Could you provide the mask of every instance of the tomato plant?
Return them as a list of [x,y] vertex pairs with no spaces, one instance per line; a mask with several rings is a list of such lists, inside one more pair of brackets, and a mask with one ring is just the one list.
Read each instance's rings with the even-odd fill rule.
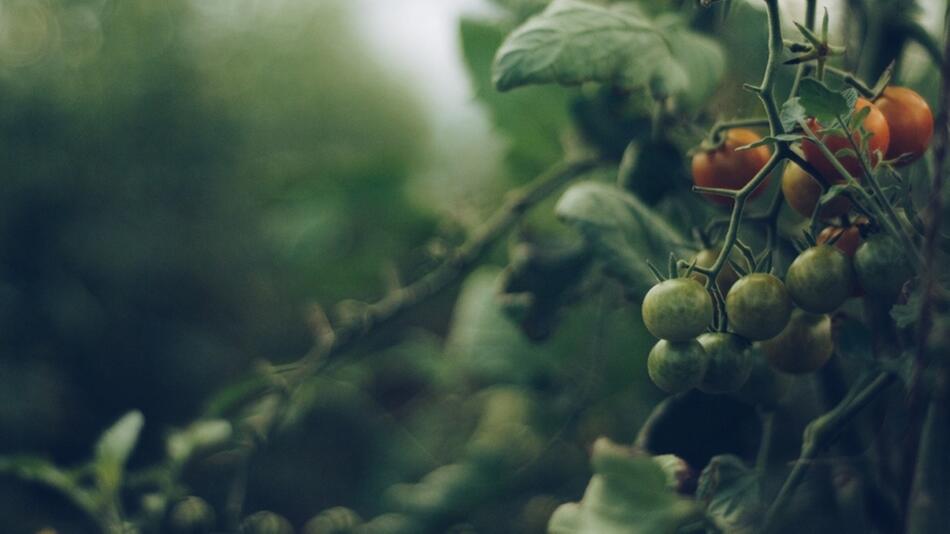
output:
[[[707,534],[821,532],[950,532],[950,340],[949,240],[947,198],[950,46],[921,25],[915,1],[849,3],[838,22],[811,0],[801,14],[776,0],[675,2],[576,0],[495,1],[491,17],[463,19],[459,39],[480,115],[492,124],[479,133],[454,115],[425,135],[397,121],[401,109],[358,114],[381,73],[354,75],[343,67],[363,63],[353,48],[333,41],[333,72],[291,72],[319,62],[288,43],[246,64],[245,37],[237,54],[215,55],[222,28],[185,23],[136,35],[155,47],[137,51],[175,82],[153,87],[150,76],[103,84],[98,53],[124,67],[131,44],[120,23],[128,10],[60,9],[55,1],[4,7],[0,38],[16,25],[18,39],[0,39],[0,90],[13,102],[0,117],[7,145],[0,199],[6,199],[0,259],[0,319],[17,360],[0,360],[0,373],[19,372],[6,401],[46,387],[47,371],[16,367],[74,343],[92,346],[69,367],[121,374],[97,353],[116,344],[126,357],[135,352],[104,332],[127,310],[115,296],[157,278],[199,296],[182,310],[162,294],[150,295],[142,313],[160,326],[141,330],[147,343],[163,338],[172,323],[207,314],[233,336],[225,342],[197,328],[176,337],[178,363],[221,353],[223,384],[204,404],[163,420],[138,387],[154,369],[130,364],[125,394],[148,405],[131,406],[86,449],[0,456],[0,517],[34,498],[4,481],[44,485],[73,519],[49,514],[51,529],[118,534],[166,532],[313,533],[548,532],[555,534]],[[259,204],[280,206],[253,224],[285,239],[253,258],[308,252],[303,278],[323,290],[307,299],[356,295],[332,307],[285,305],[308,312],[290,339],[257,339],[211,298],[227,278],[279,301],[281,276],[259,280],[256,272],[214,272],[214,284],[191,284],[159,258],[175,242],[219,254],[209,227],[244,233],[214,217]],[[222,163],[202,165],[206,148],[180,132],[208,122],[234,146],[283,133],[282,141],[239,159],[257,184],[279,183],[275,190],[243,190],[233,206],[205,205],[214,189],[153,211],[123,205],[164,182],[169,168],[182,165],[174,190]],[[33,414],[68,405],[56,422],[77,420],[70,444],[95,432],[69,400],[90,388],[112,418],[111,391],[80,383],[22,414],[0,409],[0,421],[30,422]],[[108,260],[123,265],[141,247],[148,268],[102,291],[105,271],[85,272],[104,235],[119,244]],[[104,189],[80,196],[32,182],[56,171],[120,191],[120,218],[98,212]],[[148,213],[164,225],[173,213],[202,220],[153,248],[124,233]],[[86,163],[76,155],[103,145],[120,154],[131,144],[148,146],[125,172],[97,176],[109,157]],[[47,235],[46,223],[73,209],[91,211],[94,223]],[[259,86],[290,87],[248,113],[242,107]],[[66,87],[82,88],[93,112],[67,113]],[[345,24],[282,26],[277,33],[313,36]],[[20,332],[35,320],[59,327],[29,344]],[[177,87],[202,96],[170,121],[165,108],[185,97]],[[289,319],[262,311],[251,315],[263,331]],[[170,150],[147,135],[189,139],[181,153]],[[218,123],[192,108],[232,104]],[[387,232],[405,225],[409,245],[387,244]],[[220,7],[181,7],[166,14],[220,13]],[[56,267],[24,268],[32,256],[55,258]],[[121,123],[121,134],[106,140],[99,123]],[[47,194],[37,220],[19,216]],[[4,236],[30,230],[43,246]],[[267,24],[266,17],[249,16],[226,26]],[[45,533],[46,524],[30,516],[24,531]],[[32,82],[67,79],[32,95]],[[286,353],[312,337],[312,344],[296,360]],[[240,346],[254,365],[229,359]],[[329,87],[338,98],[324,107],[320,92]],[[247,123],[231,137],[232,113]],[[414,151],[404,142],[423,139],[433,144]],[[0,437],[16,443],[18,427]],[[414,209],[410,224],[394,221]],[[210,33],[203,47],[187,44]]]

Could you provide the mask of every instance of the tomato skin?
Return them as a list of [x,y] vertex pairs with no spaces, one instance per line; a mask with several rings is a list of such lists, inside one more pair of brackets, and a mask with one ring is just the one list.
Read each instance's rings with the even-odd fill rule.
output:
[[[724,295],[728,293],[729,290],[739,277],[731,265],[727,262],[720,271],[716,279],[716,283]],[[714,248],[700,250],[693,258],[697,267],[710,268],[714,264],[719,254],[719,250]],[[704,285],[708,277],[699,273],[693,273],[690,277]],[[740,259],[734,247],[730,256],[735,262]]]
[[906,87],[890,86],[884,90],[882,95],[874,102],[887,121],[890,133],[890,143],[886,152],[886,159],[894,159],[904,154],[909,154],[908,158],[899,160],[896,165],[906,165],[920,158],[926,151],[932,139],[934,124],[933,114],[927,102],[916,92]]
[[669,393],[677,393],[689,390],[699,385],[706,371],[708,356],[700,343],[694,339],[683,342],[672,342],[665,340],[658,341],[651,350],[648,357],[648,373],[652,381],[661,389]]
[[854,265],[858,282],[862,288],[870,295],[886,299],[894,299],[900,292],[904,284],[912,276],[912,269],[900,245],[893,239],[883,234],[874,234],[867,239],[857,250],[854,257]]
[[788,322],[792,309],[792,302],[787,290],[781,280],[770,274],[764,273],[752,273],[739,279],[726,296],[726,312],[731,328],[738,334],[752,341],[768,339],[778,334]]
[[794,302],[803,310],[813,313],[826,313],[837,309],[853,292],[853,278],[851,261],[843,252],[829,245],[818,245],[806,249],[792,262],[787,271],[785,281],[786,287]]
[[753,355],[751,351],[751,344],[737,335],[721,332],[701,334],[697,339],[707,354],[707,366],[702,381],[699,386],[700,390],[709,393],[724,393],[738,391],[747,381],[752,371],[753,363]]
[[[712,151],[699,151],[693,156],[691,166],[694,184],[698,186],[737,190],[746,185],[766,164],[772,155],[770,149],[765,145],[742,151],[736,151],[736,148],[759,141],[761,137],[752,130],[739,128],[729,130],[722,145]],[[709,194],[705,197],[712,202],[724,206],[733,206],[733,198]],[[767,177],[751,194],[749,198],[755,198],[765,191],[769,181]]]
[[860,229],[868,224],[868,219],[864,216],[855,218],[851,225],[847,227],[833,226],[826,226],[819,234],[816,240],[818,244],[822,244],[827,243],[837,236],[841,236],[834,242],[833,246],[841,251],[850,258],[853,258],[857,249],[863,241]]
[[[879,158],[877,151],[883,154],[887,153],[890,140],[890,133],[887,121],[882,113],[873,103],[863,98],[858,98],[855,107],[855,112],[869,106],[871,110],[864,120],[863,125],[866,130],[873,134],[868,143],[870,161],[872,167],[878,164]],[[802,142],[802,147],[807,161],[816,168],[821,175],[831,184],[845,183],[846,178],[836,171],[832,163],[824,155],[816,144],[807,139]],[[842,136],[820,134],[821,126],[815,119],[809,119],[806,124],[827,146],[832,154],[836,154],[839,150],[852,147],[847,138]],[[863,172],[859,160],[853,156],[848,156],[838,159],[846,171],[860,181]],[[861,147],[859,132],[855,131],[852,136],[856,144]]]
[[769,340],[760,342],[759,346],[771,366],[780,371],[792,374],[803,374],[812,372],[824,366],[832,355],[834,347],[831,332],[831,321],[829,316],[811,314],[802,310],[795,310],[787,326],[780,334]]
[[[786,166],[781,182],[783,194],[788,204],[803,217],[810,218],[822,194],[821,186],[815,179],[795,163],[789,162]],[[846,196],[838,196],[821,208],[820,217],[827,220],[844,214],[851,210],[851,202]]]
[[645,326],[655,337],[672,341],[686,341],[694,338],[704,331],[713,318],[713,305],[711,296],[699,282],[690,278],[675,278],[661,282],[650,289],[642,301],[642,315]]

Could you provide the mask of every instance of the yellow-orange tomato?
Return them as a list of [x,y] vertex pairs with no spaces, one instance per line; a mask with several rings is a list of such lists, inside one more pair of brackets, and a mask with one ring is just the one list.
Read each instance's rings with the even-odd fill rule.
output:
[[921,157],[929,146],[933,133],[934,121],[932,112],[927,102],[916,92],[908,88],[891,86],[886,88],[881,96],[874,102],[885,118],[888,124],[890,135],[890,141],[886,154],[886,159],[894,159],[902,155],[908,155],[897,162],[898,165],[907,164]]
[[[876,106],[866,99],[859,97],[854,108],[857,112],[869,106],[871,110],[862,123],[865,130],[873,134],[868,143],[870,161],[872,166],[876,165],[879,160],[878,152],[886,155],[890,141],[890,134],[888,123],[883,114]],[[846,179],[834,167],[831,161],[827,159],[816,144],[806,139],[802,144],[806,160],[817,169],[830,184],[843,183]],[[832,154],[846,148],[852,148],[850,143],[846,137],[838,135],[827,135],[819,133],[822,126],[814,119],[809,119],[807,125],[827,146]],[[844,168],[854,177],[860,179],[862,172],[861,164],[854,155],[837,158]],[[856,146],[861,146],[859,133],[855,131],[853,136]]]
[[[722,145],[712,151],[699,151],[693,156],[691,165],[694,184],[698,186],[736,190],[745,186],[766,165],[772,153],[766,145],[736,152],[736,148],[759,141],[761,137],[752,130],[739,128],[729,130]],[[734,203],[730,197],[706,195],[710,201],[725,206],[730,206]],[[764,192],[768,178],[750,194],[753,198]]]
[[[786,167],[782,177],[782,190],[787,203],[797,212],[803,216],[810,218],[822,194],[821,186],[816,180],[796,164],[789,162]],[[850,199],[843,196],[838,196],[821,208],[820,218],[829,219],[847,213],[851,207]]]

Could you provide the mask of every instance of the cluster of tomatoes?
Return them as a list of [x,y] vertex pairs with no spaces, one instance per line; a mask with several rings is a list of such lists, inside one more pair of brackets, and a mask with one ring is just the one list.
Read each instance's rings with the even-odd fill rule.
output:
[[[901,247],[890,236],[874,232],[867,219],[857,218],[847,227],[828,226],[790,265],[783,280],[769,272],[750,272],[740,277],[727,263],[715,281],[724,296],[725,331],[706,331],[714,317],[714,302],[703,283],[706,277],[696,274],[663,280],[649,291],[642,302],[642,318],[648,330],[660,340],[648,354],[648,373],[660,389],[673,393],[695,388],[711,393],[737,392],[748,380],[758,360],[764,358],[778,371],[796,374],[812,372],[824,365],[833,353],[830,313],[861,291],[880,299],[894,299],[912,273]],[[873,166],[881,156],[902,165],[918,158],[927,150],[933,131],[933,117],[927,102],[911,89],[889,86],[874,103],[859,98],[854,109],[871,108],[864,118],[863,129],[872,135],[867,143]],[[747,129],[732,129],[718,148],[695,154],[692,164],[695,185],[736,190],[744,186],[765,166],[771,154],[765,145],[737,152],[735,148],[758,141],[760,136]],[[821,186],[800,168],[789,162],[781,184],[789,206],[810,218],[821,195]],[[854,155],[838,151],[851,145],[847,137],[824,132],[814,119],[808,125],[837,157],[842,167],[860,181],[861,165]],[[815,145],[806,139],[802,144],[803,157],[832,185],[846,181]],[[822,219],[850,212],[850,200],[839,196],[822,207]],[[706,248],[694,258],[694,265],[711,268],[720,251]],[[728,197],[708,196],[712,202],[728,205],[733,201]],[[751,195],[762,194],[765,183]]]

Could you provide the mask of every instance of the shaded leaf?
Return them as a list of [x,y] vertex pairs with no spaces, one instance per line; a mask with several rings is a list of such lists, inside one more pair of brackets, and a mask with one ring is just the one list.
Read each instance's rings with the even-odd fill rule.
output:
[[724,62],[722,52],[714,42],[690,31],[672,18],[653,21],[636,5],[621,3],[608,6],[580,0],[555,0],[540,14],[531,18],[508,36],[496,55],[493,70],[493,81],[499,90],[504,91],[528,84],[555,83],[574,85],[591,81],[614,85],[630,89],[647,86],[660,95],[683,95],[685,103],[693,105],[716,84],[721,76]]
[[780,112],[780,120],[785,131],[792,131],[798,126],[799,122],[807,118],[806,110],[802,104],[799,97],[788,99],[782,106]]
[[696,494],[697,498],[707,503],[707,515],[724,534],[754,534],[760,525],[764,509],[761,495],[760,478],[755,471],[746,467],[740,458],[730,455],[714,456],[700,475]]
[[653,277],[646,262],[665,265],[670,251],[683,252],[683,239],[678,232],[654,211],[637,198],[612,184],[589,181],[575,184],[562,195],[554,210],[560,219],[578,229],[591,246],[594,253],[603,263],[607,273],[617,278],[636,295],[641,296],[653,285]]

